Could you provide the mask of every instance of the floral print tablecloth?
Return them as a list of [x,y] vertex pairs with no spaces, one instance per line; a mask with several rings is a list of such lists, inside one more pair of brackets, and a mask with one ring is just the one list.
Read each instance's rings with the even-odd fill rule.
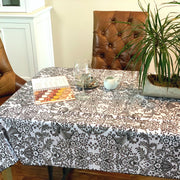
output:
[[[0,107],[0,123],[4,131],[0,130],[1,142],[3,138],[10,145],[6,146],[1,146],[0,151],[1,161],[0,170],[10,165],[10,161],[17,158],[24,164],[33,165],[51,165],[71,168],[92,169],[105,171],[135,174],[180,179],[180,100],[161,98],[145,97],[141,95],[141,91],[138,87],[138,72],[107,70],[91,70],[94,77],[99,81],[99,87],[87,91],[89,97],[86,101],[76,100],[38,105],[34,104],[32,85],[31,81],[28,82],[4,104]],[[61,75],[66,76],[75,94],[79,93],[73,82],[73,69],[52,67],[44,69],[37,74],[36,78]],[[120,84],[117,89],[108,92],[103,86],[103,81],[105,77],[114,75],[120,79]],[[8,151],[5,147],[9,147]]]
[[8,141],[8,137],[6,136],[6,132],[1,125],[0,123],[0,172],[5,169],[12,165],[14,165],[18,160],[18,159],[15,154],[11,146]]

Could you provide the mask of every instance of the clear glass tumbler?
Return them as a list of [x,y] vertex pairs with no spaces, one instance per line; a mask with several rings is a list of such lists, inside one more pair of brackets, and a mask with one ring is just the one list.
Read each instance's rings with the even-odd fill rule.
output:
[[88,63],[75,63],[74,68],[74,81],[75,85],[77,88],[79,92],[76,94],[76,98],[81,100],[85,100],[89,98],[87,93],[85,91],[85,86],[86,80],[89,75],[89,72]]

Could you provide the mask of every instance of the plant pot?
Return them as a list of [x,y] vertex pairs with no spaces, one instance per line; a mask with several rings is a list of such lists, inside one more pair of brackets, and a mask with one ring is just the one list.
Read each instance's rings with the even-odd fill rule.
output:
[[174,87],[165,87],[154,85],[150,82],[148,78],[147,78],[145,82],[144,88],[142,94],[146,96],[160,97],[173,98],[180,99],[180,88]]

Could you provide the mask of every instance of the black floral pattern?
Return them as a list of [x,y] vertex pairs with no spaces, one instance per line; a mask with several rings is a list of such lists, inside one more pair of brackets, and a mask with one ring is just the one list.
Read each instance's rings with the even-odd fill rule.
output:
[[16,163],[18,160],[18,159],[15,154],[8,141],[8,137],[7,137],[5,132],[0,123],[0,145],[1,143],[0,148],[0,160],[1,158],[0,165],[0,171],[1,171]]
[[[73,168],[92,169],[113,172],[127,173],[180,179],[180,100],[161,98],[157,98],[145,97],[141,95],[141,91],[138,87],[138,76],[137,72],[103,70],[92,70],[93,75],[99,80],[99,87],[95,89],[86,91],[89,95],[89,99],[85,101],[76,100],[38,105],[34,104],[31,81],[28,82],[5,103],[1,106],[0,113],[0,142],[3,146],[0,146],[0,171],[15,163],[19,159],[22,163],[30,165],[49,165]],[[60,68],[46,68],[39,72],[35,78],[47,77],[48,76],[66,75],[75,95],[79,92],[73,84],[73,74],[72,69]],[[105,77],[113,74],[121,79],[120,85],[117,90],[107,91],[103,86],[103,81]]]

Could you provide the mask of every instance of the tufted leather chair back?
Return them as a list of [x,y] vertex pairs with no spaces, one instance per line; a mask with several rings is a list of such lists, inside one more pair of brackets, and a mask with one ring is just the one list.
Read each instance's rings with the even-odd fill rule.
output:
[[[135,29],[137,25],[145,21],[147,15],[143,12],[120,11],[94,11],[94,26],[93,49],[93,54],[92,65],[91,63],[92,68],[101,69],[132,70],[139,70],[141,63],[135,65],[132,61],[129,63],[130,60],[136,51],[135,47],[137,42],[142,38],[142,31]],[[133,46],[125,51],[118,57],[117,56],[122,49],[129,42],[133,42]],[[124,22],[128,22],[128,24],[122,23],[117,23],[117,21]]]
[[0,105],[2,104],[15,92],[24,84],[25,84],[26,81],[14,73],[14,72],[10,64],[4,48],[4,46],[1,39],[0,40]]

